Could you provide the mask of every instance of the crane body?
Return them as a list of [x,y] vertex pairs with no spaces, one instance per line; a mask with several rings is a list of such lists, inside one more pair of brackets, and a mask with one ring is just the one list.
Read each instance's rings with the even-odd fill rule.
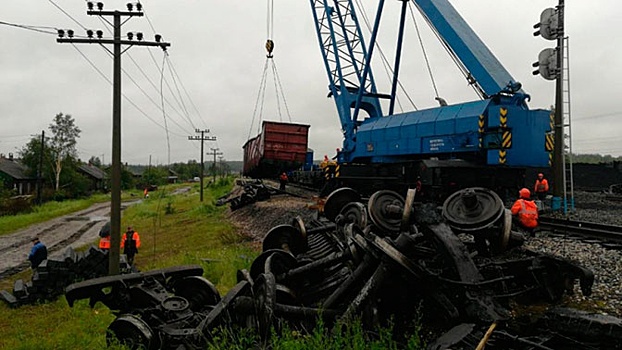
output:
[[[551,112],[543,109],[530,110],[527,104],[529,96],[473,31],[448,0],[411,0],[429,23],[464,73],[467,81],[476,90],[481,100],[401,113],[392,113],[398,76],[403,41],[404,21],[407,0],[403,0],[395,64],[392,68],[394,83],[390,93],[378,93],[371,65],[385,0],[379,0],[369,41],[365,42],[353,0],[310,0],[317,35],[329,82],[329,94],[335,101],[344,137],[343,146],[336,157],[341,170],[335,172],[342,180],[377,179],[385,174],[391,179],[409,186],[413,180],[403,178],[423,176],[422,170],[431,166],[431,161],[447,161],[454,160],[468,163],[480,173],[483,169],[493,177],[497,168],[499,173],[508,173],[507,168],[548,167],[551,149],[547,149],[547,135],[551,134]],[[390,100],[390,112],[386,115],[381,108],[381,99]],[[518,186],[515,180],[521,176],[511,173],[512,187]],[[464,174],[464,165],[460,164],[458,172]]]

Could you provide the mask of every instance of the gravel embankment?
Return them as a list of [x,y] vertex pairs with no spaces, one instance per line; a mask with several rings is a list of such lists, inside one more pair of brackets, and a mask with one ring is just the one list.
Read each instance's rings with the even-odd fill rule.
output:
[[[595,278],[592,295],[586,298],[579,292],[571,297],[571,301],[585,308],[607,314],[618,316],[622,316],[622,251],[604,248],[600,244],[588,243],[562,237],[550,235],[546,232],[539,232],[536,238],[532,238],[526,243],[526,247],[536,251],[552,254],[573,260],[593,271]],[[576,210],[568,215],[570,219],[616,225],[622,225],[622,202],[615,202],[606,199],[606,195],[599,193],[579,192],[574,194],[576,199]]]

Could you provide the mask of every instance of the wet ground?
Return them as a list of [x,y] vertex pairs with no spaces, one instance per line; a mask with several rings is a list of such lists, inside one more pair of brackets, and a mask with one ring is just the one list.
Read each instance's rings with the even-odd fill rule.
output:
[[[31,239],[37,236],[48,248],[48,257],[60,257],[67,247],[77,248],[97,242],[99,230],[109,220],[110,210],[110,202],[96,204],[87,209],[47,221],[43,223],[36,224],[8,235],[0,236],[0,280],[29,268],[27,257],[32,246]],[[122,210],[128,206],[140,201],[122,203]]]

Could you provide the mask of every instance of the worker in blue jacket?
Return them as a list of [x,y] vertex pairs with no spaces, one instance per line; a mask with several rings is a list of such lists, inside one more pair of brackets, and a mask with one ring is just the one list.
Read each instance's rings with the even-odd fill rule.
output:
[[45,245],[41,242],[38,237],[32,238],[33,246],[28,257],[28,259],[31,263],[32,270],[33,269],[37,268],[41,262],[47,259],[47,249]]

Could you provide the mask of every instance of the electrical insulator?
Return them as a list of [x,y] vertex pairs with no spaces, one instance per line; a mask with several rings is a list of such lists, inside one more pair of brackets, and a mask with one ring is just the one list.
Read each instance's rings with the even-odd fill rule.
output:
[[271,57],[274,47],[274,42],[270,39],[269,38],[266,42],[265,47],[268,53],[268,57]]
[[136,36],[138,41],[142,41],[143,39],[143,34],[142,32],[138,32],[137,34],[136,32]]
[[90,29],[86,31],[87,37],[89,38],[93,38],[93,30],[90,30]]
[[128,40],[133,40],[133,35],[135,35],[131,32],[128,32],[127,35]]
[[57,30],[58,36],[59,38],[63,38],[65,34],[65,31],[61,29],[59,29]]
[[136,8],[138,12],[141,12],[142,10],[142,5],[139,1],[137,4],[136,2]]
[[91,1],[87,2],[87,6],[88,10],[92,11],[94,8],[94,6],[93,2],[89,2]]
[[102,11],[104,6],[102,2],[97,2],[97,7],[99,11]]
[[74,34],[74,31],[70,29],[68,31],[67,29],[67,34],[69,38],[73,38]]
[[97,38],[102,39],[103,35],[103,31],[101,30],[97,30],[96,32]]
[[160,42],[162,38],[160,34],[155,34],[155,41],[159,43]]
[[127,3],[127,5],[126,5],[129,12],[131,12],[133,9],[133,4],[131,3]]

